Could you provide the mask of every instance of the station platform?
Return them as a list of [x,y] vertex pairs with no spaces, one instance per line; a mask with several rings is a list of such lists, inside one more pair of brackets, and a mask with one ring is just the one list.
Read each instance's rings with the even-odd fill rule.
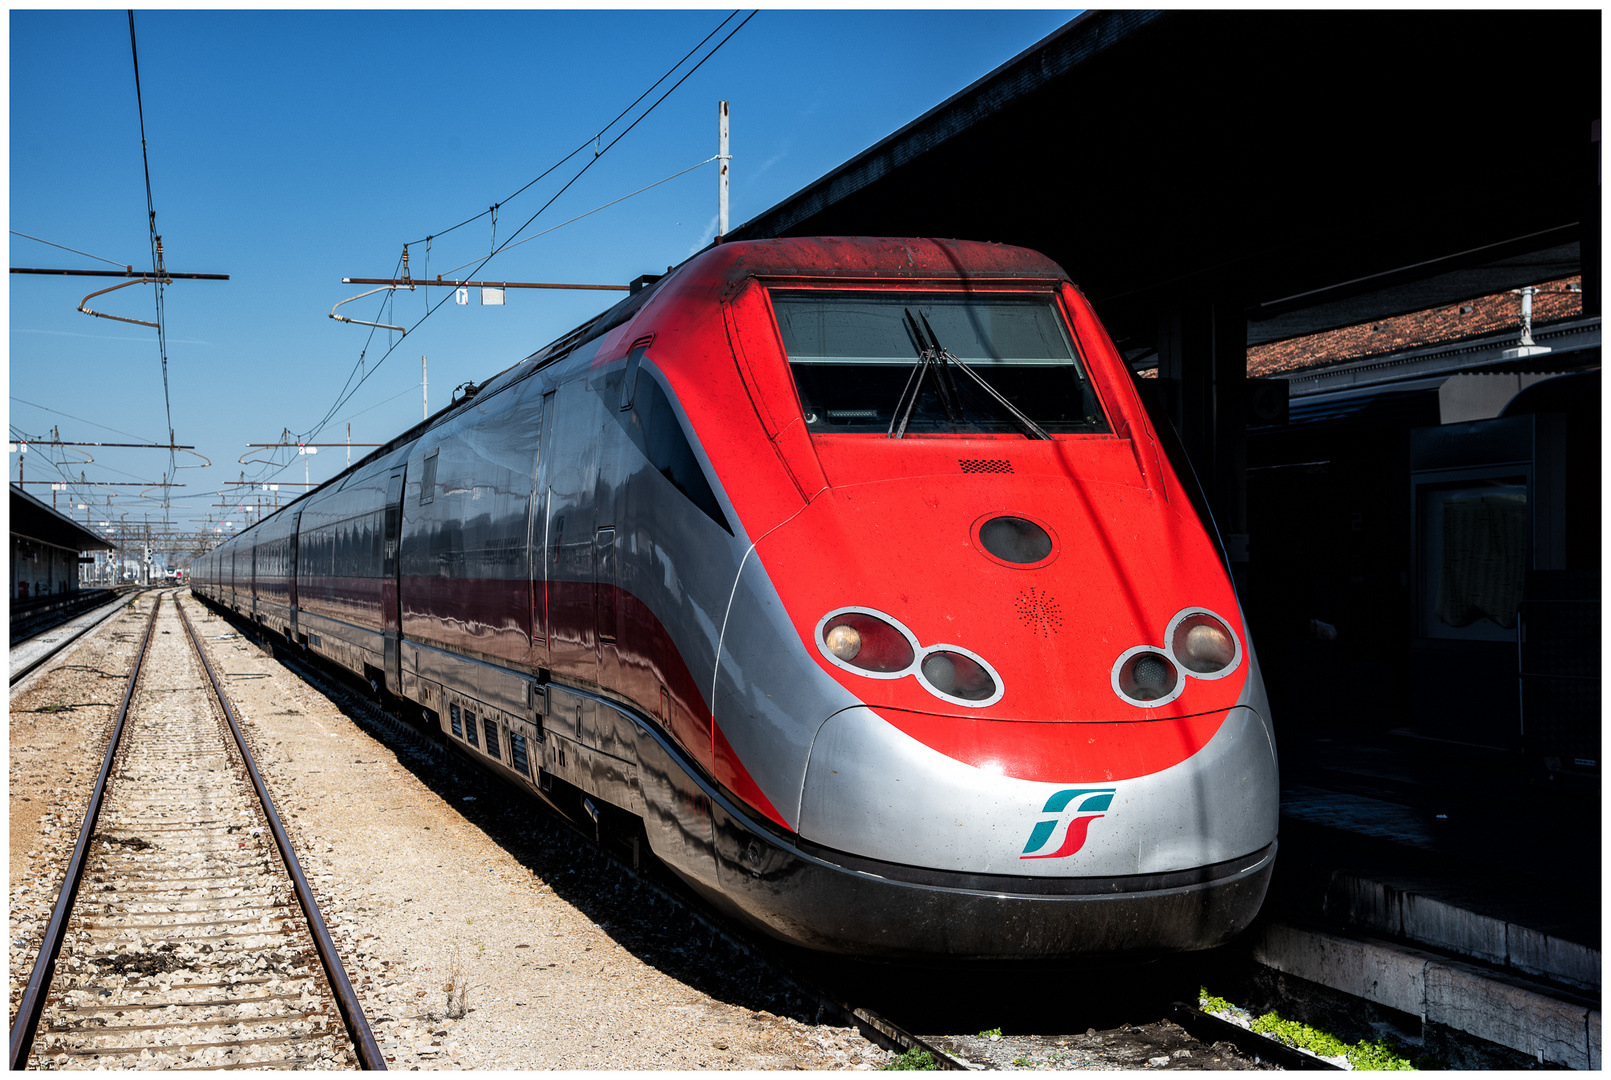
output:
[[1543,790],[1501,764],[1456,757],[1395,733],[1364,733],[1333,727],[1278,732],[1282,795],[1280,850],[1261,926],[1255,931],[1254,956],[1264,966],[1417,1019],[1424,1025],[1474,1036],[1545,1065],[1600,1068],[1601,817],[1599,796]]
[[139,596],[139,590],[117,592],[102,590],[105,594],[98,605],[43,633],[14,644],[8,651],[8,670],[13,690],[21,679],[96,624],[108,618]]

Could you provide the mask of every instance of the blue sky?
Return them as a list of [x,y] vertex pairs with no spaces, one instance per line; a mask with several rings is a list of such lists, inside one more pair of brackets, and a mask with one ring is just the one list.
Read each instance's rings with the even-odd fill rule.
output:
[[[488,217],[447,233],[446,229],[504,199],[596,133],[720,23],[727,11],[255,11],[137,11],[135,17],[152,199],[170,271],[230,274],[229,282],[178,282],[164,291],[174,435],[212,463],[181,453],[170,517],[180,527],[250,519],[219,504],[221,487],[238,479],[325,480],[346,463],[341,450],[239,463],[250,444],[308,432],[331,410],[368,342],[364,383],[314,440],[380,442],[421,418],[420,355],[428,355],[431,411],[446,403],[452,387],[496,373],[609,305],[616,293],[511,290],[505,307],[445,304],[375,367],[398,336],[329,320],[331,305],[363,290],[342,277],[391,277],[405,242],[438,237],[410,248],[413,274],[468,273],[495,241]],[[1020,52],[1073,17],[1071,11],[761,11],[528,227],[524,238],[701,162],[716,153],[718,100],[732,102],[731,224],[760,213]],[[145,182],[126,12],[10,11],[10,229],[144,270],[151,266]],[[165,441],[164,397],[155,330],[77,313],[81,297],[115,280],[9,275],[10,434],[39,437],[58,424],[63,440]],[[716,173],[711,164],[496,256],[478,275],[483,279],[617,283],[679,263],[709,242],[716,220]],[[92,449],[93,465],[72,451],[36,447],[27,454],[27,479],[159,480],[169,464],[165,451]],[[122,486],[60,496],[62,508],[92,500],[91,521],[162,519],[160,493]],[[506,240],[592,156],[591,148],[498,210],[496,241]],[[11,235],[11,266],[113,269],[105,263]],[[426,310],[419,294],[400,294],[384,319],[376,295],[340,309],[354,317],[411,326]],[[138,284],[90,302],[96,311],[152,319],[153,287]]]

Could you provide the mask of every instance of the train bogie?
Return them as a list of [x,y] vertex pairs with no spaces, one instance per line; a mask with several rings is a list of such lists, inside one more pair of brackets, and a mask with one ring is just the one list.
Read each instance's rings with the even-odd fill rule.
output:
[[633,822],[655,855],[719,904],[777,935],[818,949],[895,956],[1022,957],[1209,947],[1239,931],[1259,909],[1275,852],[1275,754],[1257,663],[1216,541],[1163,452],[1121,361],[1088,306],[1055,265],[1025,250],[955,241],[820,239],[720,245],[538,354],[202,560],[197,588],[416,703],[464,751],[579,818]]

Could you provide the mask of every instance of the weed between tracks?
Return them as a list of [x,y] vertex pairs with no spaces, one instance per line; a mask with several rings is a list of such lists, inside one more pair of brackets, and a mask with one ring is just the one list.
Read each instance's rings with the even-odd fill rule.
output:
[[884,1070],[937,1070],[939,1065],[931,1054],[917,1047],[912,1047],[884,1066]]
[[1203,1011],[1216,1015],[1288,1046],[1307,1051],[1325,1059],[1345,1061],[1354,1070],[1401,1071],[1442,1068],[1441,1063],[1426,1057],[1412,1057],[1413,1049],[1390,1036],[1348,1044],[1329,1032],[1301,1022],[1284,1018],[1275,1010],[1256,1017],[1222,997],[1210,994],[1205,987],[1200,989],[1199,1006]]

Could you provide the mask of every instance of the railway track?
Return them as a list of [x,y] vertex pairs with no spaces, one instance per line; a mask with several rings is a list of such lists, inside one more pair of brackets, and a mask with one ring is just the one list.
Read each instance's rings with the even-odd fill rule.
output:
[[227,700],[181,609],[167,593],[154,606],[64,878],[11,1030],[10,1065],[22,1067],[384,1068],[384,1063]]

